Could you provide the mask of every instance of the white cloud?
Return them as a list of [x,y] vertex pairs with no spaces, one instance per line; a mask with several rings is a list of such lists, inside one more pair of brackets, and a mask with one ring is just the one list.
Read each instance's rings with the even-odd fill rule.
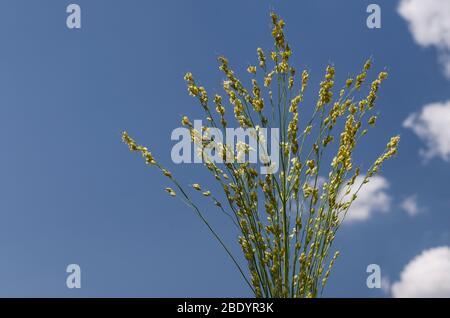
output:
[[434,103],[425,105],[420,113],[414,113],[408,116],[406,120],[404,121],[403,126],[412,130],[426,143],[427,149],[422,149],[421,154],[427,159],[429,159],[437,156],[449,162],[450,158],[450,100],[440,103]]
[[381,280],[381,289],[385,294],[389,294],[390,293],[391,283],[389,277],[385,276],[383,276]]
[[416,194],[411,196],[407,197],[401,202],[400,206],[407,214],[411,216],[415,216],[420,213],[423,212],[424,209],[418,205],[417,198]]
[[[357,195],[357,199],[352,204],[344,220],[346,223],[350,223],[367,220],[376,212],[388,212],[390,208],[391,200],[390,196],[385,191],[390,187],[388,182],[383,176],[374,176],[370,178],[369,183],[363,185]],[[364,179],[364,176],[358,176],[355,181],[347,200],[350,199]],[[342,197],[343,193],[339,196]]]
[[450,297],[450,247],[445,246],[429,249],[424,251],[413,259],[406,265],[401,273],[399,281],[394,283],[391,290],[393,297],[402,298],[427,297]]
[[410,30],[415,40],[418,44],[426,47],[433,46],[437,48],[439,52],[439,58],[443,65],[445,74],[450,78],[450,1],[446,0],[401,0],[398,8],[398,12],[409,24]]

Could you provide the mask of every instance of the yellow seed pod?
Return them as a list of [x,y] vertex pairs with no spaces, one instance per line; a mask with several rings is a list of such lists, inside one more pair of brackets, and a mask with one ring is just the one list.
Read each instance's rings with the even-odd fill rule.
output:
[[181,120],[182,125],[186,126],[190,126],[191,124],[189,118],[187,116],[183,116],[182,121]]
[[176,195],[175,191],[169,187],[168,187],[164,189],[166,190],[165,191],[170,195],[173,197],[177,196]]
[[171,172],[165,169],[162,170],[162,171],[165,176],[171,178],[172,176],[172,174],[170,173]]
[[250,66],[247,68],[247,72],[252,74],[256,74],[256,66]]

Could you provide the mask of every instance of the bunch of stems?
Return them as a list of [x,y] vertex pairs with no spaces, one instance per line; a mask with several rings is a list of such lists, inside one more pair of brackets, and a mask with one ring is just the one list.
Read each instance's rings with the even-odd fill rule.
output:
[[[131,151],[140,152],[148,164],[157,167],[174,185],[165,189],[170,195],[179,197],[199,216],[230,257],[255,297],[317,297],[322,293],[339,252],[331,250],[336,233],[359,192],[379,170],[384,161],[396,154],[399,136],[392,137],[383,152],[364,173],[353,161],[353,153],[358,143],[376,123],[377,117],[372,114],[380,84],[388,75],[382,71],[373,81],[367,94],[361,92],[372,64],[371,60],[367,61],[359,74],[346,80],[339,92],[335,93],[335,68],[329,65],[320,84],[317,101],[310,109],[311,116],[305,121],[305,125],[300,131],[299,124],[300,114],[309,77],[308,71],[304,70],[299,74],[290,63],[292,52],[284,35],[285,22],[272,12],[271,16],[274,47],[267,58],[261,47],[257,49],[257,65],[247,68],[252,77],[250,90],[237,78],[225,57],[219,57],[219,68],[225,75],[223,88],[229,102],[228,107],[224,106],[223,97],[219,95],[214,96],[212,105],[206,89],[198,85],[191,73],[185,75],[189,94],[198,99],[211,127],[225,131],[230,120],[237,123],[238,127],[255,129],[258,148],[267,153],[262,163],[251,163],[239,160],[256,150],[244,144],[237,144],[237,153],[228,145],[208,137],[210,127],[197,130],[186,115],[182,119],[182,124],[189,130],[192,140],[197,146],[205,166],[212,174],[223,190],[222,195],[215,195],[197,183],[190,185],[190,190],[181,185],[167,168],[158,162],[147,148],[138,144],[124,131],[122,138]],[[247,262],[247,271],[242,267],[192,198],[191,192],[196,191],[209,199],[230,219],[239,232],[238,241]],[[279,128],[279,170],[271,173],[274,163],[270,161],[261,128]],[[224,160],[219,164],[210,158],[212,151],[219,152]],[[260,172],[261,164],[270,172],[264,174]],[[326,162],[327,153],[332,153],[330,162]],[[262,87],[257,83],[258,76],[263,82]],[[361,98],[354,97],[358,91]],[[229,116],[227,109],[234,111]]]

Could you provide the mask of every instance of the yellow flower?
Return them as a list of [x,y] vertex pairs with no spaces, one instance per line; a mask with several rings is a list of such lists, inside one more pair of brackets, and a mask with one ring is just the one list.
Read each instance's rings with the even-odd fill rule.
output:
[[175,191],[169,187],[167,187],[166,189],[165,187],[165,191],[171,195],[173,197],[177,196],[176,195]]
[[378,79],[381,80],[383,80],[387,78],[388,74],[387,72],[380,72],[379,75]]
[[350,78],[346,80],[346,87],[348,88],[352,85],[353,81],[353,80],[354,79]]
[[366,71],[368,71],[371,67],[372,63],[371,59],[369,59],[365,62],[364,69]]
[[283,30],[285,24],[283,20],[281,19],[279,20],[276,14],[272,13],[271,14],[272,22],[273,26],[272,35],[275,41],[275,45],[280,49],[285,49],[285,40]]
[[271,54],[271,58],[274,62],[278,62],[276,61],[278,60],[277,53],[272,51]]
[[257,51],[259,61],[259,65],[261,68],[265,68],[266,64],[266,60],[263,50],[260,48],[258,48]]
[[319,98],[318,102],[317,103],[317,109],[319,109],[326,104],[327,104],[331,101],[333,94],[332,90],[334,83],[333,78],[334,80],[335,71],[334,67],[330,66],[328,66],[326,71],[325,80],[320,83]]
[[193,82],[194,81],[193,76],[191,72],[187,72],[184,77],[185,80],[189,82]]
[[267,75],[264,79],[264,86],[266,87],[270,86],[271,82],[272,82],[272,78],[274,73],[274,71],[271,71],[271,72],[267,74]]
[[187,116],[183,116],[182,121],[181,121],[184,126],[190,126],[192,125],[188,117]]
[[162,169],[162,171],[164,175],[165,176],[171,178],[172,176],[172,174],[170,173],[171,172],[165,169]]
[[247,68],[247,72],[252,74],[256,74],[256,66],[250,66]]

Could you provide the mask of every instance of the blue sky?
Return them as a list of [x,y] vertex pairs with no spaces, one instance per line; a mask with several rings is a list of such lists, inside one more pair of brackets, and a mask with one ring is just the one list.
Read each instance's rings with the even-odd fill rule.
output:
[[[314,94],[327,63],[335,64],[338,81],[358,71],[367,57],[373,56],[376,70],[389,70],[390,77],[382,86],[378,102],[379,124],[359,151],[356,159],[367,164],[375,159],[391,135],[400,134],[402,138],[399,155],[385,165],[381,174],[388,182],[389,207],[385,213],[375,212],[366,220],[345,225],[338,234],[336,246],[342,252],[324,296],[387,297],[391,292],[366,288],[366,265],[375,263],[381,266],[383,276],[391,282],[398,281],[406,264],[425,250],[450,244],[449,161],[438,155],[426,160],[418,152],[426,147],[424,138],[402,124],[411,113],[420,113],[425,105],[450,101],[450,81],[445,76],[436,48],[421,46],[410,31],[407,21],[397,12],[398,1],[377,1],[382,10],[382,29],[373,30],[366,27],[366,7],[371,1],[249,1],[123,1],[74,1],[82,8],[82,30],[69,30],[65,24],[68,1],[44,0],[40,1],[2,0],[0,4],[0,137],[2,148],[0,159],[0,296],[57,296],[64,297],[93,296],[157,297],[184,296],[252,296],[226,255],[204,226],[182,202],[170,199],[163,190],[167,183],[163,176],[146,166],[121,143],[120,134],[124,129],[144,144],[186,184],[210,179],[201,166],[176,166],[170,162],[171,131],[178,126],[182,114],[201,119],[201,108],[186,92],[183,74],[191,70],[211,93],[219,92],[222,76],[217,68],[216,56],[227,55],[239,75],[256,60],[256,47],[269,49],[271,45],[269,11],[274,10],[287,21],[287,38],[293,46],[295,64],[311,72],[310,93]],[[205,200],[203,206],[212,222],[238,254],[239,249],[230,223]],[[67,264],[78,263],[82,270],[82,289],[70,290],[65,285]],[[405,199],[415,197],[421,212],[411,217],[401,206]]]

